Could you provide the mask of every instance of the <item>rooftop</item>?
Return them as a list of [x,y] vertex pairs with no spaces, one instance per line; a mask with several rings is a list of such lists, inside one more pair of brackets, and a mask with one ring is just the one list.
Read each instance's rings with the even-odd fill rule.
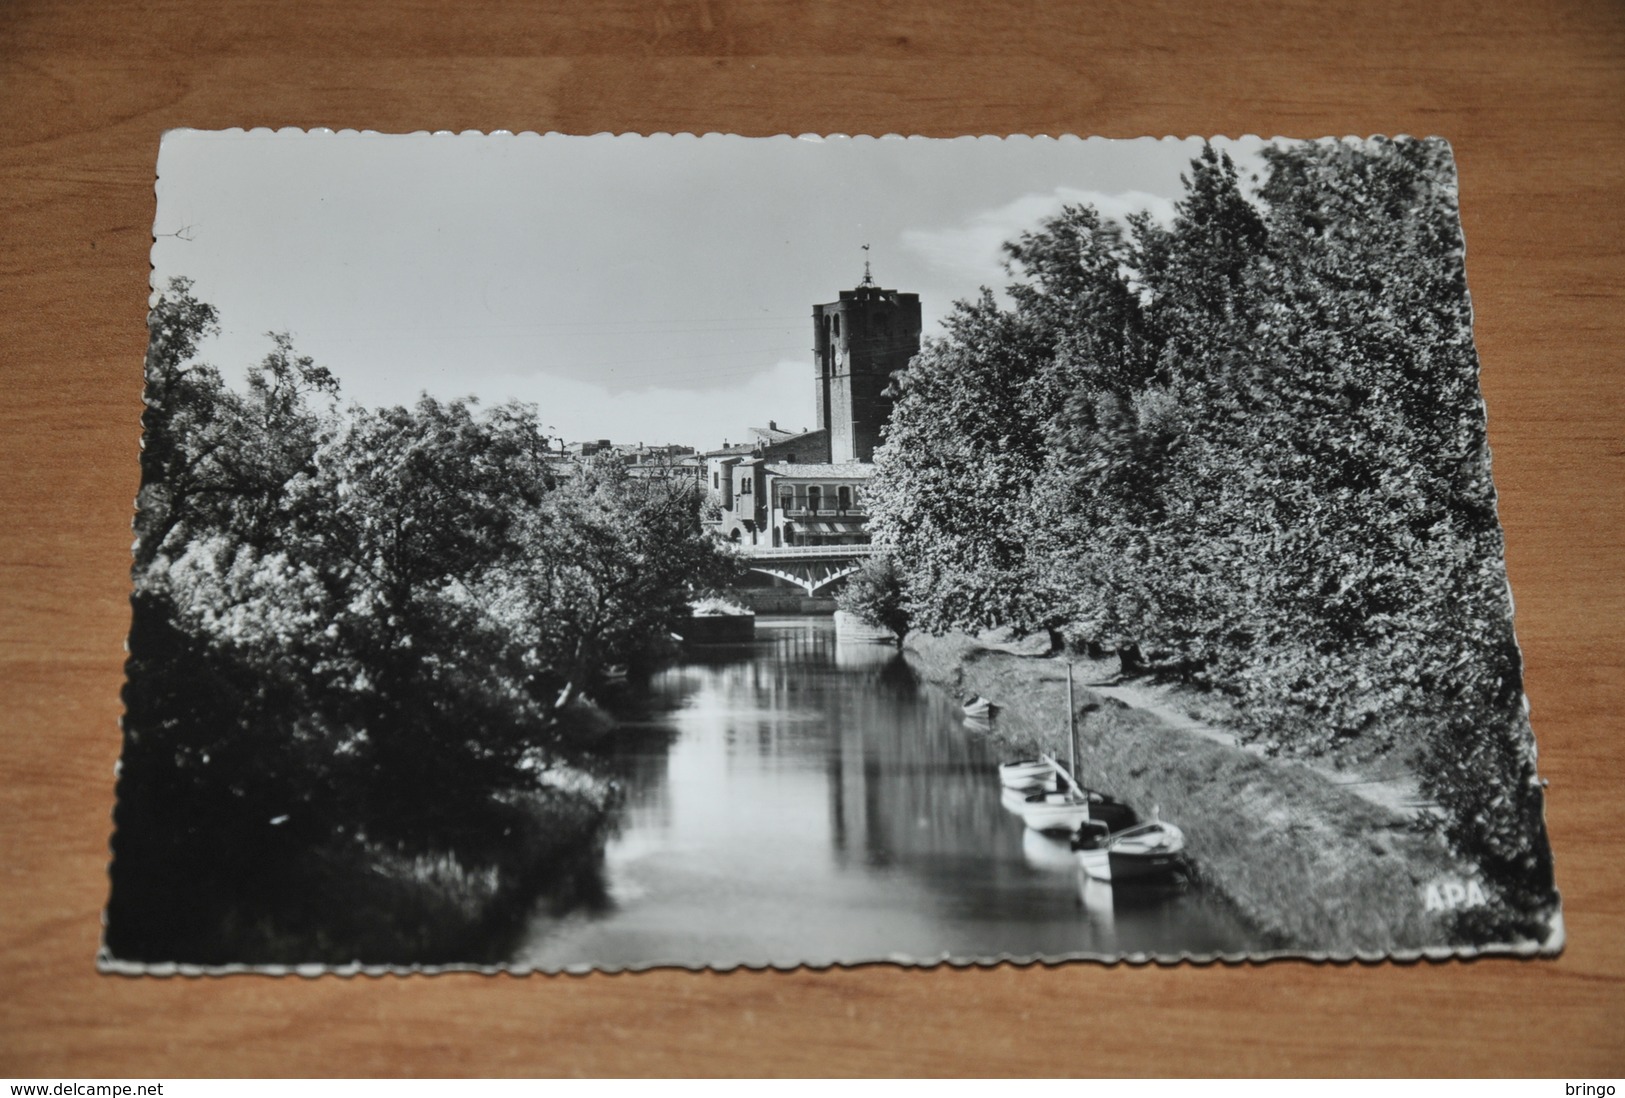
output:
[[797,437],[808,432],[780,429],[774,421],[769,421],[769,425],[765,427],[753,427],[749,429],[763,442],[769,444]]

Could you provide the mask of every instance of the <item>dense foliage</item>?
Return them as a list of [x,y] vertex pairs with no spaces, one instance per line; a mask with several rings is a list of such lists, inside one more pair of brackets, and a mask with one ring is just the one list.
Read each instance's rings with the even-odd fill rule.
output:
[[559,472],[533,408],[422,398],[413,408],[340,407],[336,379],[279,337],[240,392],[195,356],[217,317],[179,281],[153,307],[123,757],[108,937],[115,956],[212,961],[476,960],[492,914],[559,882],[593,854],[610,793],[596,762],[604,722],[581,704],[612,664],[636,663],[665,641],[693,591],[723,578],[726,565],[697,527],[698,493],[674,480],[634,480],[613,461]]
[[900,640],[907,632],[911,624],[907,608],[905,591],[894,561],[889,556],[877,555],[864,560],[858,570],[849,577],[837,594],[837,604],[840,609],[862,620],[891,630]]
[[1076,205],[1008,245],[1011,307],[988,295],[961,304],[897,383],[898,398],[872,489],[876,541],[896,560],[914,625],[935,631],[1003,626],[1060,632],[1123,653],[1128,668],[1145,660],[1235,697],[1243,734],[1272,752],[1367,755],[1399,750],[1416,759],[1456,848],[1476,861],[1512,910],[1532,911],[1552,896],[1491,482],[1450,153],[1442,141],[1380,141],[1275,146],[1251,196],[1228,158],[1209,147],[1193,163],[1172,225],[1137,216],[1123,229]]

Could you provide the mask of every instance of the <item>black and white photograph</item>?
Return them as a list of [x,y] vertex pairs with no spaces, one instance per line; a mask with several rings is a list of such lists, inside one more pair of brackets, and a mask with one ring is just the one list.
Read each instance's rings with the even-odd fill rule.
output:
[[1452,149],[1442,137],[1102,139],[172,130],[159,149],[123,733],[100,966],[109,971],[595,970],[1294,958],[1378,960],[1559,952],[1564,935],[1497,513]]

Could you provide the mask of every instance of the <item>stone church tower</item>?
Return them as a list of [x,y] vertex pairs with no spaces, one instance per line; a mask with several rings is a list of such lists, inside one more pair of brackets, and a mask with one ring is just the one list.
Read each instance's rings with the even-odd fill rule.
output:
[[874,283],[866,265],[864,279],[856,289],[841,291],[837,302],[814,306],[816,378],[816,413],[818,426],[827,431],[832,463],[871,462],[894,403],[885,394],[893,372],[902,369],[920,349],[922,322],[918,296],[881,288]]

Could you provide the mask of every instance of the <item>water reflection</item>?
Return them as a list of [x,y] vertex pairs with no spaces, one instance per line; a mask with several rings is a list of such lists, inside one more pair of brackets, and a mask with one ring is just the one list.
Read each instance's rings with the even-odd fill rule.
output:
[[1115,953],[1120,951],[1116,939],[1115,900],[1112,886],[1079,872],[1077,878],[1080,899],[1093,937],[1099,943],[1102,952]]
[[943,692],[921,687],[893,649],[881,644],[839,644],[827,618],[760,619],[755,643],[698,650],[651,681],[648,723],[625,761],[627,796],[619,832],[606,851],[610,909],[537,918],[516,961],[550,967],[573,965],[829,963],[870,959],[1237,951],[1250,945],[1245,932],[1193,890],[1145,902],[1083,879],[1064,841],[1030,832],[1002,806],[994,753],[985,739],[965,729],[957,703]]

